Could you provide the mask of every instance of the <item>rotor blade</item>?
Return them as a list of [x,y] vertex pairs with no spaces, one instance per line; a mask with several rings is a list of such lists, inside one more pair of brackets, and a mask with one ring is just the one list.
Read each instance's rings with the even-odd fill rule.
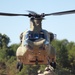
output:
[[65,11],[52,13],[48,14],[44,14],[44,16],[55,15],[63,15],[70,14],[74,14],[75,12],[75,10],[68,10],[70,11]]
[[36,15],[37,13],[36,12],[27,10],[30,14]]
[[8,13],[0,12],[0,16],[29,16],[29,14],[20,14]]

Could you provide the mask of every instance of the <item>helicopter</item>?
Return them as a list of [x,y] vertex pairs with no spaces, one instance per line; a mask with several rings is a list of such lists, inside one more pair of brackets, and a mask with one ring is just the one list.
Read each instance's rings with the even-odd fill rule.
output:
[[21,71],[23,67],[23,64],[27,65],[26,64],[30,65],[28,64],[32,65],[36,64],[36,65],[40,64],[39,65],[43,64],[48,65],[46,64],[51,65],[55,70],[56,66],[56,52],[55,48],[51,45],[52,40],[54,40],[55,36],[55,34],[51,32],[49,32],[46,30],[42,29],[42,20],[44,20],[44,17],[47,16],[55,16],[59,15],[58,16],[62,15],[71,14],[75,13],[75,10],[68,10],[70,11],[65,11],[52,13],[48,14],[43,13],[41,14],[36,14],[38,13],[31,11],[27,11],[30,13],[28,14],[22,14],[8,13],[0,12],[0,16],[26,16],[30,18],[30,30],[25,31],[21,33],[20,38],[20,46],[17,48],[16,55],[18,63],[17,64],[17,70],[18,68],[20,72]]

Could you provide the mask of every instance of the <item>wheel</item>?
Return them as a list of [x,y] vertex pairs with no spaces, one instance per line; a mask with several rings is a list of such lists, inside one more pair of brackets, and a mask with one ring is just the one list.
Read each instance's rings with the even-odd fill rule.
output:
[[21,64],[20,62],[19,71],[21,71],[22,70],[23,66],[22,62]]
[[23,67],[23,63],[19,62],[17,64],[17,68],[20,72],[21,71]]
[[55,70],[56,68],[56,62],[51,62],[50,64]]
[[19,67],[19,61],[17,64],[17,70]]

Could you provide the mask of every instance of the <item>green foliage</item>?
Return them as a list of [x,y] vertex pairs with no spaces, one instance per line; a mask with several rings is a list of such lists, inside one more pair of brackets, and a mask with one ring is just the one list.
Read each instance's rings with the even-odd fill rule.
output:
[[[28,75],[33,74],[31,75],[36,75],[36,74],[39,69],[43,71],[44,71],[44,70],[46,66],[47,65],[40,65],[40,67],[35,65],[34,66],[30,65],[25,65],[24,64],[23,69],[20,73],[16,68],[16,62],[17,64],[15,53],[16,55],[16,51],[19,45],[20,44],[13,44],[9,46],[7,45],[10,43],[10,39],[7,35],[3,34],[3,36],[0,32],[0,75]],[[72,75],[74,75],[75,75],[75,71],[74,73],[75,67],[75,43],[73,42],[68,42],[68,40],[65,39],[61,40],[55,40],[50,43],[55,47],[56,51],[56,58],[57,66],[56,71],[57,75],[69,75],[70,74],[71,75],[70,73],[72,73]]]
[[61,66],[64,67],[68,67],[68,61],[69,63],[68,58],[68,51],[65,46],[66,45],[62,45],[60,51],[59,58],[60,56],[59,61]]
[[3,36],[0,32],[0,47],[3,48],[7,47],[10,41],[10,39],[7,35],[3,34]]

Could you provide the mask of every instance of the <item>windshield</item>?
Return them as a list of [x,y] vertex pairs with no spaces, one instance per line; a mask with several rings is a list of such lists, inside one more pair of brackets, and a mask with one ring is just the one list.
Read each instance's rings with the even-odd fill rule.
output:
[[33,34],[34,33],[30,34],[29,33],[28,38],[29,40],[33,41],[37,40],[41,38],[44,38],[44,34],[39,34],[37,33]]

